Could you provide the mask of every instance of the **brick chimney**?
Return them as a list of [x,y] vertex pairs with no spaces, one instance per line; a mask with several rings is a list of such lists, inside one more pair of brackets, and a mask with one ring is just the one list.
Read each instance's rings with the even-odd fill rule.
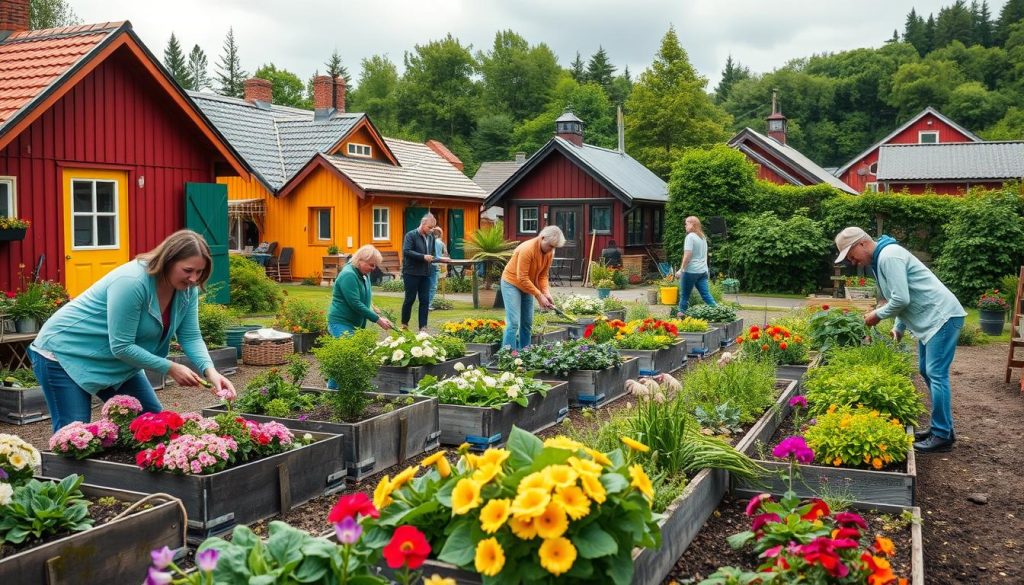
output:
[[0,41],[13,33],[29,30],[29,8],[30,0],[5,0],[0,3]]
[[570,111],[566,110],[556,121],[556,129],[555,136],[559,137],[579,147],[583,147],[583,131],[584,123]]
[[426,146],[427,146],[461,172],[464,170],[464,163],[442,143],[439,141],[431,139],[426,142]]
[[346,88],[344,78],[340,77],[333,79],[329,76],[316,76],[313,81],[313,99],[314,107],[317,112],[335,111],[340,112],[345,112]]
[[334,106],[337,111],[342,113],[346,111],[346,83],[344,77],[338,76],[334,81],[335,92],[333,98],[334,102]]
[[272,84],[270,81],[258,78],[249,78],[244,83],[244,97],[245,101],[258,105],[267,105],[272,104]]

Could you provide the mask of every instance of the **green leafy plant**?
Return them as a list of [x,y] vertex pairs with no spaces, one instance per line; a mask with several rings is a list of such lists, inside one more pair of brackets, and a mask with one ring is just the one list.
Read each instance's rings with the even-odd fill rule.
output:
[[201,300],[198,310],[199,327],[204,341],[208,347],[223,347],[226,343],[226,329],[235,319],[234,311],[223,305],[208,302]]
[[698,319],[687,316],[680,319],[668,319],[668,322],[676,326],[679,333],[680,332],[685,332],[702,333],[710,330],[710,324],[706,321],[702,319]]
[[444,352],[446,360],[451,360],[461,358],[466,355],[466,343],[460,337],[444,334],[436,335],[432,338],[433,343],[439,347]]
[[495,364],[501,371],[521,372],[536,371],[565,376],[576,370],[601,370],[621,364],[623,359],[617,348],[610,344],[595,344],[585,339],[533,345],[520,350],[513,350],[509,348],[502,348],[495,356]]
[[682,394],[693,409],[700,407],[707,411],[714,410],[718,405],[728,403],[740,410],[740,422],[749,423],[760,417],[767,408],[771,407],[775,400],[775,368],[771,363],[748,360],[736,360],[722,366],[709,362],[699,364],[684,376]]
[[387,280],[383,281],[379,286],[380,290],[384,292],[404,292],[404,283],[401,279],[395,278],[396,279]]
[[626,308],[625,304],[622,300],[615,297],[609,296],[603,300],[603,308],[605,312],[610,311],[616,311],[623,310]]
[[38,321],[43,321],[51,315],[54,309],[53,305],[47,299],[43,287],[37,283],[29,283],[24,289],[18,292],[8,310],[11,317],[15,319],[34,319]]
[[500,272],[511,257],[513,251],[519,242],[506,240],[504,236],[504,229],[502,221],[498,221],[494,225],[481,228],[464,239],[464,251],[472,260],[485,263],[484,284],[486,289],[491,289],[500,277]]
[[861,406],[879,411],[906,424],[916,424],[917,419],[924,411],[922,400],[909,378],[879,365],[838,366],[828,365],[809,370],[804,379],[804,387],[810,414],[817,415],[824,413],[831,405],[848,406]]
[[731,307],[721,304],[714,306],[706,305],[689,306],[685,315],[698,319],[702,319],[711,323],[729,323],[737,320],[736,311]]
[[526,408],[529,403],[529,395],[535,393],[546,396],[549,386],[543,382],[535,380],[531,377],[504,372],[500,374],[493,374],[483,369],[472,366],[459,368],[462,364],[457,364],[455,369],[461,372],[455,376],[442,379],[429,375],[424,377],[418,384],[417,394],[436,397],[441,404],[449,404],[488,407],[499,409],[506,404],[513,403]]
[[987,344],[989,340],[988,336],[983,333],[979,325],[966,322],[960,331],[958,339],[958,345],[965,346],[975,346]]
[[319,271],[314,271],[314,272],[302,278],[301,284],[304,286],[318,286],[321,280],[322,273]]
[[13,217],[4,216],[0,218],[0,229],[25,229],[30,227],[31,223],[29,220]]
[[245,389],[234,402],[234,408],[240,412],[260,415],[281,416],[290,416],[294,417],[294,413],[313,408],[316,403],[315,395],[302,392],[300,385],[304,375],[297,378],[293,376],[288,381],[283,377],[280,368],[273,368],[255,376],[247,385]]
[[241,313],[256,314],[272,314],[276,312],[284,299],[284,295],[276,283],[267,276],[263,267],[249,259],[239,255],[230,255],[230,293],[232,306]]
[[25,484],[14,488],[10,503],[0,509],[0,543],[20,544],[28,540],[38,540],[47,536],[70,532],[79,532],[89,529],[94,522],[88,515],[88,502],[80,489],[85,477],[73,474],[59,481],[40,481],[32,478]]
[[40,386],[34,372],[31,368],[24,367],[13,370],[0,370],[0,380],[6,386],[11,386],[17,388],[27,388]]
[[340,250],[338,246],[333,244],[328,246],[326,251],[327,255],[338,255]]
[[320,305],[305,299],[289,299],[284,302],[274,322],[274,327],[287,333],[323,335],[327,330],[326,310]]
[[804,293],[816,290],[818,277],[827,260],[831,243],[825,234],[820,223],[801,215],[795,215],[782,219],[772,211],[740,220],[728,248],[730,267],[746,284],[748,290],[756,292],[783,292]]
[[817,418],[816,424],[810,426],[805,434],[808,445],[815,453],[817,459],[827,465],[881,469],[890,464],[904,461],[913,441],[912,436],[907,434],[901,421],[895,418],[889,418],[878,411],[867,408],[831,408]]
[[614,282],[612,280],[605,278],[606,279],[597,280],[595,283],[595,287],[599,289],[610,289],[615,288]]
[[723,403],[718,405],[713,408],[706,411],[703,406],[697,406],[694,412],[696,420],[700,427],[714,434],[730,436],[742,432],[741,413],[740,409],[732,406],[728,403]]
[[879,339],[863,346],[836,348],[828,353],[827,358],[829,368],[841,370],[857,366],[876,366],[909,378],[917,371],[916,357],[904,343],[894,344]]
[[812,348],[825,352],[835,347],[856,346],[862,344],[864,339],[870,336],[870,331],[864,323],[862,314],[856,311],[844,309],[828,309],[828,305],[823,305],[822,310],[815,313],[809,318],[809,330]]
[[[603,260],[601,261],[592,261],[590,264],[590,281],[594,283],[598,283],[604,280],[612,281],[612,275],[613,269],[605,264]],[[602,287],[595,285],[596,288],[612,288],[611,286],[607,287]]]
[[629,303],[626,308],[627,311],[625,320],[628,322],[632,321],[645,319],[651,316],[650,308],[645,304],[635,300],[635,302]]
[[376,332],[360,328],[353,333],[329,340],[313,350],[314,355],[319,363],[321,373],[327,378],[334,381],[339,389],[327,393],[326,397],[331,401],[334,411],[342,420],[351,421],[361,417],[369,402],[368,392],[373,390],[372,382],[381,365],[380,357],[374,352],[377,345],[377,337]]

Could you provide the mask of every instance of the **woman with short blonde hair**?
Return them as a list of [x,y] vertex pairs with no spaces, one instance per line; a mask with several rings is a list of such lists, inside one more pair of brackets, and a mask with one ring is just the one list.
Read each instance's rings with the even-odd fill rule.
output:
[[549,289],[549,272],[556,248],[563,247],[566,241],[564,235],[558,226],[550,225],[543,228],[537,236],[518,245],[515,249],[502,274],[501,291],[506,311],[506,326],[501,345],[515,349],[520,349],[529,345],[532,340],[533,304],[535,299],[540,306],[546,310],[554,305]]
[[[335,280],[330,304],[327,313],[328,331],[334,338],[351,333],[358,329],[365,328],[367,321],[376,323],[384,330],[391,329],[392,325],[388,319],[380,315],[380,311],[372,303],[372,290],[369,274],[382,263],[382,253],[372,245],[367,244],[357,250],[342,269]],[[328,380],[328,389],[336,389],[338,385],[332,380]]]

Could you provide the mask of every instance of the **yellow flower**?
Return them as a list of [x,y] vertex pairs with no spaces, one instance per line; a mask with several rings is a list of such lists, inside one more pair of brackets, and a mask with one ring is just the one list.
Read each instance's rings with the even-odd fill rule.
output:
[[563,537],[559,537],[544,541],[539,550],[540,565],[553,575],[558,576],[570,570],[577,557],[577,552],[571,541]]
[[450,464],[447,458],[441,457],[437,462],[435,467],[439,474],[442,478],[446,478],[451,475],[452,469]]
[[488,502],[482,509],[480,514],[481,528],[487,533],[492,534],[500,528],[510,516],[511,500],[507,499],[496,499]]
[[441,459],[445,458],[446,450],[440,450],[423,459],[420,463],[421,466],[426,467],[434,465]]
[[593,460],[601,465],[608,466],[608,467],[612,466],[612,461],[603,453],[594,449],[589,448],[585,448],[585,452],[590,455]]
[[510,457],[510,452],[505,449],[499,449],[491,448],[486,450],[484,454],[480,458],[480,465],[494,465],[499,467]]
[[395,476],[391,483],[391,487],[392,491],[397,490],[414,477],[417,470],[418,466],[410,466]]
[[567,487],[575,484],[578,475],[577,471],[567,465],[558,464],[549,466],[544,469],[544,473],[555,488]]
[[24,468],[27,463],[26,458],[21,454],[17,452],[13,452],[7,456],[8,462],[17,470]]
[[466,455],[469,451],[471,447],[468,442],[462,442],[457,449],[457,453],[460,455]]
[[602,470],[601,466],[596,462],[584,459],[580,459],[575,457],[570,457],[568,460],[569,465],[581,475],[599,476]]
[[520,492],[515,499],[511,509],[512,513],[515,517],[523,519],[536,517],[542,514],[550,501],[550,494],[547,490],[533,489],[528,489]]
[[834,413],[838,408],[839,407],[835,404],[831,404],[827,410],[827,413],[830,414]]
[[640,464],[635,464],[629,467],[630,476],[632,480],[630,485],[636,488],[647,498],[649,502],[653,501],[654,493],[651,481]]
[[606,491],[603,485],[597,476],[589,475],[581,475],[580,478],[583,489],[587,496],[598,504],[602,504],[606,499]]
[[563,449],[575,452],[576,451],[583,448],[583,445],[576,441],[564,436],[557,436],[557,437],[546,439],[544,442],[544,447],[549,447]]
[[626,436],[620,436],[620,440],[632,450],[644,453],[650,451],[650,447],[631,438]]
[[528,475],[521,480],[518,487],[518,492],[521,493],[528,489],[542,489],[546,491],[550,491],[554,488],[548,475],[541,472],[535,472]]
[[504,552],[497,539],[492,537],[481,541],[477,545],[474,562],[476,571],[483,575],[492,577],[497,575],[503,568],[505,561],[505,557]]
[[559,537],[564,534],[567,529],[569,524],[565,510],[555,501],[551,501],[547,506],[542,514],[534,519],[534,523],[536,527],[537,533],[541,538],[547,539]]
[[482,485],[489,483],[497,475],[500,470],[499,465],[488,464],[480,466],[472,475],[472,479]]
[[388,506],[392,501],[391,495],[392,491],[391,484],[389,476],[386,476],[380,480],[374,492],[373,500],[375,508],[382,509]]
[[508,524],[514,534],[522,540],[531,540],[537,536],[537,529],[534,520],[531,518],[519,519],[521,518],[512,517],[508,519]]
[[833,461],[832,462],[833,465],[837,467],[842,465],[843,461],[841,457],[835,457]]
[[480,489],[480,485],[472,479],[463,478],[459,480],[452,492],[452,506],[453,514],[458,515],[464,514],[479,506],[481,502]]
[[556,494],[552,497],[553,501],[559,504],[573,520],[577,520],[586,516],[590,513],[590,501],[584,493],[579,487],[573,485],[568,487],[558,489]]
[[438,574],[435,574],[430,577],[423,580],[423,585],[457,585],[456,579],[442,577]]
[[480,456],[472,453],[466,453],[464,457],[467,465],[467,469],[473,470],[478,468],[480,464]]

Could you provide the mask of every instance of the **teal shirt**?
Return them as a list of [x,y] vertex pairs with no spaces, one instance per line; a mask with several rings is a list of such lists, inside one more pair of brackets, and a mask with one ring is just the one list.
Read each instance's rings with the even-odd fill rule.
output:
[[875,312],[880,319],[895,317],[897,330],[909,329],[924,345],[950,318],[966,316],[966,312],[957,299],[923,263],[903,247],[894,244],[886,246],[879,254],[877,276],[878,288],[888,301]]
[[213,365],[201,336],[198,321],[198,306],[200,291],[196,288],[175,292],[171,304],[169,333],[165,337],[157,292],[156,277],[147,274],[145,262],[131,261],[111,271],[79,296],[57,311],[43,326],[33,344],[37,348],[51,352],[72,380],[91,395],[107,387],[116,387],[139,372],[143,368],[166,373],[172,363],[166,359],[171,338],[176,337],[184,352],[202,373]]
[[342,324],[357,328],[364,328],[367,320],[376,323],[380,317],[372,310],[372,295],[370,283],[368,277],[358,272],[353,263],[349,263],[344,267],[335,281],[332,293],[332,301],[328,310],[327,319],[329,324]]

